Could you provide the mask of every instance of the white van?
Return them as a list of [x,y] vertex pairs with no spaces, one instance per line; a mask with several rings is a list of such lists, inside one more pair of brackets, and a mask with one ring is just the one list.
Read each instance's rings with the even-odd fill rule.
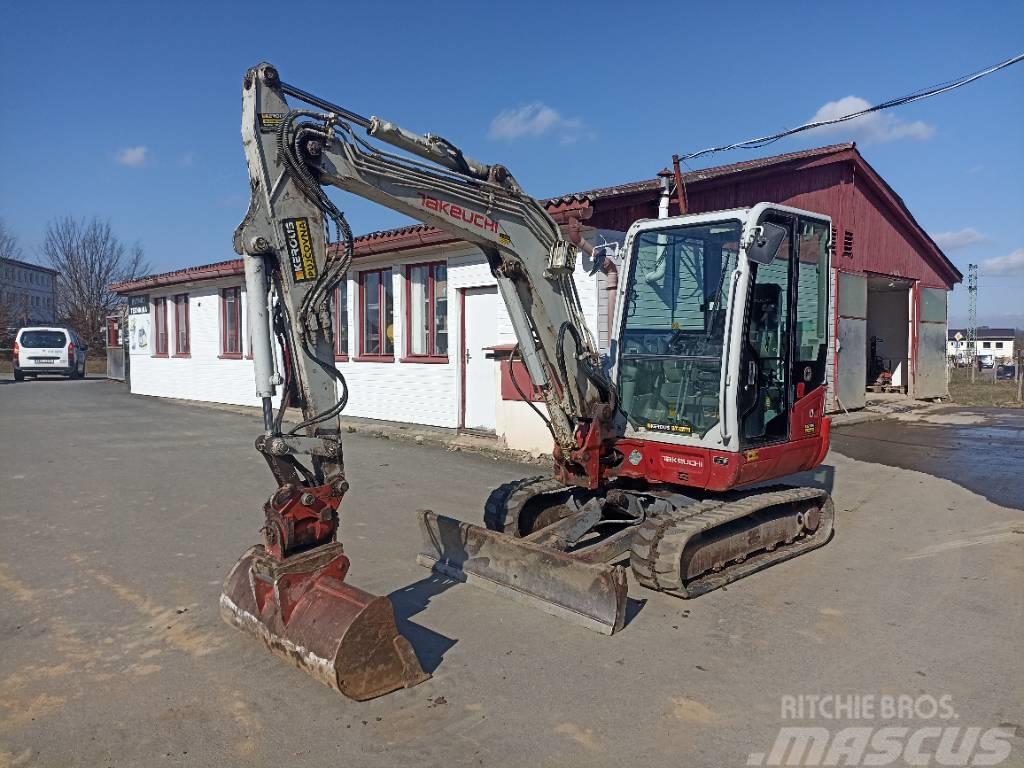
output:
[[85,374],[86,348],[71,329],[60,327],[27,327],[19,330],[15,338],[12,358],[15,381],[24,381],[26,376],[51,375],[62,375],[71,378],[83,378]]

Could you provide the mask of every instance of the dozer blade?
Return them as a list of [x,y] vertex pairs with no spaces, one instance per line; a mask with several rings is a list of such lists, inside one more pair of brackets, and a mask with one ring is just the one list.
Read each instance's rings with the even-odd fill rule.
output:
[[425,510],[418,513],[425,546],[417,559],[420,564],[451,578],[483,588],[510,599],[535,606],[548,613],[604,634],[612,634],[623,627],[627,595],[626,570],[620,566],[587,563],[569,554]]
[[355,700],[363,701],[418,684],[430,677],[422,669],[408,640],[397,631],[393,607],[388,597],[373,595],[343,582],[349,563],[340,543],[334,542],[280,562],[268,556],[260,544],[247,551],[228,575],[220,601],[222,617],[230,624],[261,639],[273,653],[283,656],[330,687]]

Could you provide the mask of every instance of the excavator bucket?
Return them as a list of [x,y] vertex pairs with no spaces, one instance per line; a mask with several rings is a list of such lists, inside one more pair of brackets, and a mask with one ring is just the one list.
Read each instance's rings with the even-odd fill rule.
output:
[[420,564],[451,578],[483,588],[510,599],[532,605],[546,612],[609,636],[623,627],[627,596],[626,573],[622,566],[588,562],[561,551],[424,510],[418,513],[424,547],[417,559]]
[[393,606],[387,597],[373,595],[343,582],[349,563],[340,543],[334,542],[282,561],[269,557],[260,544],[247,551],[228,575],[220,601],[222,616],[226,622],[261,639],[272,652],[283,656],[330,687],[355,700],[368,700],[402,688],[412,687],[430,677],[422,669],[408,640],[397,631]]

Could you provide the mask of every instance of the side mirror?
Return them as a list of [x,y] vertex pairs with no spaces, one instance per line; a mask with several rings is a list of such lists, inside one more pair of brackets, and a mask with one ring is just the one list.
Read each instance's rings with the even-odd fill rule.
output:
[[788,229],[782,226],[768,222],[763,222],[754,230],[751,244],[746,249],[746,257],[756,263],[766,265],[771,264],[778,254],[781,245],[788,235]]

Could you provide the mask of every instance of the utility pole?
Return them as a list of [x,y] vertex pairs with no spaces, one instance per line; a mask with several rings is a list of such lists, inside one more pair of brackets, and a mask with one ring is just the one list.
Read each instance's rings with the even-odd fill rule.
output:
[[969,301],[969,308],[967,338],[967,354],[971,372],[970,377],[971,383],[975,383],[977,363],[977,319],[978,265],[971,263],[969,267],[968,285]]

